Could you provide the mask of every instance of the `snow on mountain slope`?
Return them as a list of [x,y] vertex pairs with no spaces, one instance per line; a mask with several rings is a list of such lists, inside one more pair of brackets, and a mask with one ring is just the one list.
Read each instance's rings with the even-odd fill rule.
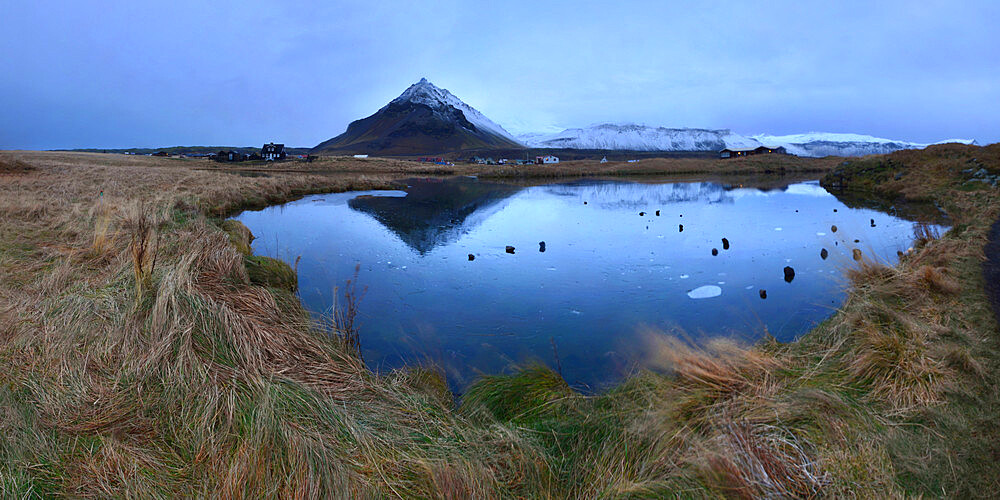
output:
[[345,132],[317,145],[310,152],[322,154],[426,155],[473,149],[516,149],[522,146],[507,131],[446,90],[439,88],[423,78],[418,82],[410,86],[400,95],[371,115],[350,123]]
[[726,129],[719,130],[653,127],[631,124],[600,124],[584,128],[575,128],[552,134],[524,134],[517,137],[520,141],[530,147],[547,148],[628,150],[639,151],[694,151],[719,150],[728,147],[754,147],[759,145],[756,141],[733,133]]
[[834,156],[860,156],[872,154],[883,154],[904,149],[922,149],[932,144],[951,143],[975,144],[975,140],[954,139],[928,144],[888,139],[866,135],[847,133],[834,133],[810,132],[810,133],[779,136],[760,134],[751,137],[759,143],[770,146],[784,146],[789,154],[811,157]]
[[389,104],[399,104],[408,102],[427,105],[433,109],[452,107],[461,111],[467,120],[477,127],[516,142],[514,137],[502,127],[489,119],[479,111],[468,105],[445,89],[440,88],[432,84],[424,77],[418,82],[412,85]]
[[[782,146],[791,154],[810,157],[835,156],[857,156],[888,153],[903,149],[925,148],[928,144],[880,138],[862,134],[814,132],[780,136],[762,134],[747,136],[736,134],[727,129],[702,129],[654,127],[630,124],[601,124],[583,128],[574,128],[551,134],[522,134],[516,138],[528,147],[545,148],[627,150],[638,151],[718,151],[725,148],[754,148],[760,146]],[[941,142],[956,142],[966,144],[975,144],[972,140],[953,139]]]

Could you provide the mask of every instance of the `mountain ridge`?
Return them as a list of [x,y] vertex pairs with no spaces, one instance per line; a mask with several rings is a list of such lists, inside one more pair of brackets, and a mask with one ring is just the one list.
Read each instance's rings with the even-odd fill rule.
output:
[[863,134],[816,132],[780,136],[767,134],[743,135],[734,133],[729,129],[676,128],[654,127],[645,125],[604,123],[582,128],[572,128],[550,134],[521,134],[516,138],[529,147],[547,147],[569,149],[589,149],[651,151],[716,151],[726,148],[752,148],[762,146],[783,147],[791,154],[810,157],[825,156],[857,156],[887,153],[903,149],[921,149],[932,144],[951,142],[966,144],[975,144],[975,140],[953,139],[932,143],[919,143],[881,138]]
[[654,152],[715,152],[727,148],[784,147],[788,153],[808,157],[835,156],[858,156],[889,153],[903,149],[921,149],[932,144],[951,142],[976,145],[975,140],[955,139],[933,143],[921,143],[881,138],[863,134],[818,132],[784,135],[757,134],[744,135],[725,129],[655,127],[630,123],[600,123],[581,128],[569,128],[555,133],[528,133],[515,136],[446,89],[437,87],[425,78],[421,79],[370,116],[351,122],[345,132],[319,144],[309,151],[314,154],[367,154],[392,156],[433,155],[473,150],[477,151],[539,149]]

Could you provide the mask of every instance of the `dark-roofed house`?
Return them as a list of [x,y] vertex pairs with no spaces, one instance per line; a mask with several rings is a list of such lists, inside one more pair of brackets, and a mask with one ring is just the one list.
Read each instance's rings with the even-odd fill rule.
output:
[[779,146],[760,146],[754,150],[756,154],[787,154],[786,148]]
[[265,160],[270,161],[281,160],[285,159],[286,155],[283,144],[276,144],[272,142],[264,145],[261,152],[261,157]]
[[732,158],[760,154],[787,154],[786,148],[779,146],[760,146],[753,148],[727,148],[720,151],[720,158]]
[[746,156],[750,155],[755,154],[756,148],[725,148],[720,153],[720,158],[730,158]]
[[212,157],[215,161],[222,162],[236,162],[243,161],[243,157],[242,154],[234,150],[228,151],[220,151]]

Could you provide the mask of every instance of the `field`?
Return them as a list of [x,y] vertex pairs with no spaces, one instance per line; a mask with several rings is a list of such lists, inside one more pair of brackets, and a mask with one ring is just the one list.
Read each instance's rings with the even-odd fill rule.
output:
[[[1000,148],[947,145],[854,161],[761,156],[735,160],[667,159],[625,163],[568,162],[555,167],[434,166],[396,160],[332,158],[260,168],[225,168],[208,161],[79,153],[0,152],[0,497],[68,497],[523,498],[906,496],[989,497],[1000,485],[1000,334],[984,291],[982,260],[990,224],[1000,216],[999,190],[969,179],[976,168],[1000,174]],[[241,209],[282,202],[310,193],[391,187],[397,180],[414,175],[472,175],[516,180],[579,175],[756,174],[818,174],[861,197],[933,201],[949,214],[954,228],[944,236],[921,232],[915,246],[894,269],[865,259],[850,271],[850,297],[839,311],[797,343],[744,346],[720,339],[700,348],[651,332],[663,373],[640,372],[613,390],[593,397],[574,393],[552,369],[531,365],[516,375],[483,378],[464,395],[452,395],[435,367],[426,366],[375,376],[357,358],[349,312],[314,323],[295,299],[295,265],[249,256],[247,233],[224,218]]]

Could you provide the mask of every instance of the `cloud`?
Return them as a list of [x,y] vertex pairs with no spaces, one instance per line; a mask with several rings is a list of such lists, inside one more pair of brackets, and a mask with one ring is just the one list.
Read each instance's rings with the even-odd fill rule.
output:
[[272,140],[308,147],[342,132],[350,121],[369,115],[422,76],[449,90],[513,132],[542,131],[601,122],[639,122],[653,125],[730,128],[738,132],[784,134],[811,130],[848,131],[922,142],[951,137],[976,138],[981,144],[1000,140],[995,118],[1000,109],[1000,34],[991,24],[1000,17],[1000,4],[990,0],[950,2],[769,2],[767,9],[741,2],[619,2],[569,1],[319,2],[54,2],[44,1],[11,3],[0,22],[0,45],[5,71],[0,72],[0,92],[11,101],[10,112],[0,116],[0,147],[53,148],[188,144],[250,145]]

